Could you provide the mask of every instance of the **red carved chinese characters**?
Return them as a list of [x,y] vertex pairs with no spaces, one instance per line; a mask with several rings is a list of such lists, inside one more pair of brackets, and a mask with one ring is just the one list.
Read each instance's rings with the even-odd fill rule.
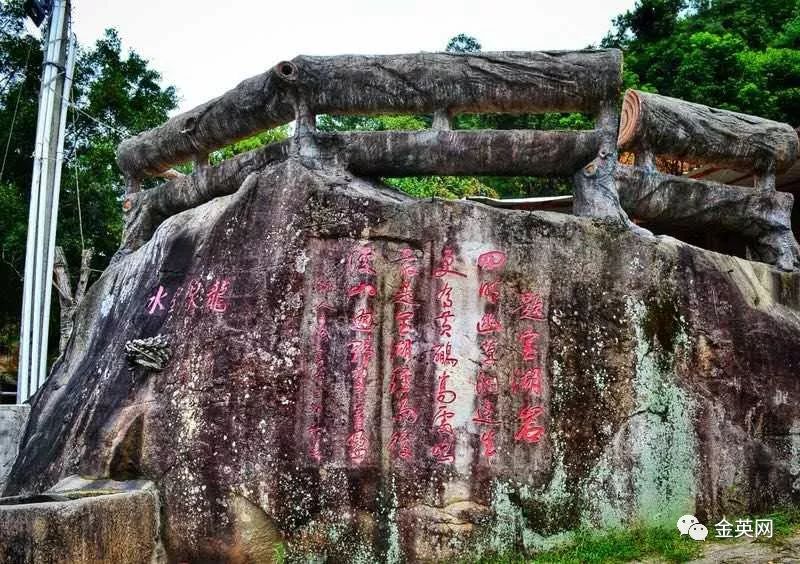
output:
[[505,266],[507,258],[505,253],[496,250],[484,253],[479,256],[477,263],[480,269],[486,271],[500,270]]
[[495,395],[499,393],[499,387],[497,377],[494,375],[481,370],[478,374],[476,386],[476,391],[478,396]]
[[394,343],[393,350],[393,354],[395,358],[400,358],[406,360],[410,360],[412,353],[413,341],[410,339],[399,339]]
[[479,406],[472,419],[475,422],[479,424],[490,425],[496,425],[500,424],[495,419],[495,411],[494,402],[490,399],[485,397],[484,399],[480,400]]
[[[153,295],[149,296],[145,308],[149,315],[165,310],[169,313],[173,313],[180,309],[182,301],[186,311],[191,314],[204,306],[208,310],[215,313],[222,313],[227,312],[229,295],[231,284],[229,279],[216,279],[207,286],[207,292],[200,278],[192,278],[186,286],[180,286],[175,289],[169,302],[165,300],[171,295],[164,286],[160,285]],[[164,307],[168,303],[169,308]]]
[[491,282],[482,282],[479,289],[479,296],[486,299],[489,303],[493,304],[497,304],[500,296],[499,286],[500,280],[496,280]]
[[192,279],[189,284],[186,294],[185,302],[187,311],[192,313],[202,305],[204,290],[202,282],[198,279]]
[[477,325],[477,330],[479,335],[485,335],[500,332],[502,329],[501,323],[496,318],[494,313],[484,313]]
[[368,336],[365,338],[351,340],[348,344],[348,348],[350,353],[350,362],[356,369],[364,364],[368,366],[371,360],[374,356],[374,352],[372,348],[372,338]]
[[530,394],[537,397],[541,396],[541,367],[530,367],[523,371],[517,370],[512,381],[512,392],[516,394],[522,393]]
[[405,364],[401,364],[393,369],[390,380],[389,391],[392,396],[397,394],[403,397],[411,390],[411,382],[413,378],[413,374],[409,367]]
[[528,327],[519,335],[518,340],[521,345],[521,351],[522,357],[525,362],[538,360],[537,346],[540,335],[532,328]]
[[439,337],[452,337],[452,331],[453,327],[451,322],[455,317],[454,313],[450,310],[445,310],[440,313],[436,318],[438,325]]
[[168,294],[163,286],[159,285],[159,286],[155,294],[148,298],[148,302],[147,307],[148,314],[152,315],[156,310],[164,310],[165,308],[162,303],[162,299],[166,298]]
[[450,247],[444,247],[442,251],[441,258],[439,263],[433,274],[434,277],[441,278],[450,275],[455,275],[463,277],[466,277],[467,275],[454,269],[455,257],[455,251]]
[[448,407],[456,400],[457,396],[455,392],[447,388],[447,381],[449,377],[447,372],[442,372],[439,378],[438,388],[436,397],[437,405],[437,409],[435,413],[433,422],[437,441],[431,449],[431,454],[438,463],[452,463],[455,459],[455,434],[450,420],[454,417],[455,413]]
[[455,316],[452,309],[453,305],[452,292],[452,288],[447,281],[443,281],[440,288],[437,292],[436,296],[439,307],[441,311],[436,318],[438,329],[439,337],[452,337],[452,326],[451,321]]
[[393,296],[393,303],[414,307],[417,303],[414,301],[413,290],[411,284],[411,279],[403,279],[400,286]]
[[481,434],[480,439],[482,447],[482,452],[485,457],[490,458],[494,457],[496,453],[495,442],[496,429],[488,429]]
[[403,248],[400,252],[400,257],[399,261],[401,265],[401,277],[403,281],[409,281],[415,278],[418,273],[418,268],[416,255],[413,249],[409,248]]
[[376,296],[377,292],[376,288],[371,284],[364,282],[362,282],[357,285],[350,288],[348,292],[349,297],[359,296],[363,296],[372,297]]
[[374,327],[374,313],[368,306],[358,310],[353,316],[351,320],[351,329],[356,332],[372,334]]
[[[480,440],[482,456],[490,460],[496,455],[495,439],[496,429],[499,425],[496,413],[496,404],[499,391],[498,380],[493,371],[497,361],[498,346],[495,334],[502,332],[502,325],[498,318],[498,304],[501,294],[501,279],[497,278],[490,280],[482,280],[477,295],[486,301],[486,309],[477,324],[477,330],[481,352],[480,367],[477,374],[475,390],[478,398],[478,406],[471,420],[481,429]],[[506,255],[502,251],[495,250],[482,253],[477,260],[478,269],[482,273],[501,271],[506,264]]]
[[374,250],[372,246],[367,244],[359,247],[354,250],[349,257],[348,262],[348,267],[351,273],[361,274],[369,276],[377,275],[374,269]]
[[206,295],[206,303],[209,310],[220,313],[225,312],[228,306],[226,299],[230,284],[228,280],[215,280]]
[[520,355],[524,364],[523,368],[515,370],[511,384],[511,390],[513,394],[523,396],[524,402],[518,413],[518,426],[514,437],[515,441],[530,444],[538,443],[545,434],[545,429],[541,422],[544,410],[539,402],[542,395],[542,369],[540,365],[540,357],[538,349],[540,334],[533,325],[534,322],[540,322],[545,319],[543,299],[539,293],[531,291],[522,291],[519,296],[518,306],[514,311],[520,321],[528,322],[521,329],[517,337],[520,348]]
[[390,439],[389,446],[389,450],[404,460],[410,460],[413,456],[413,452],[410,432],[405,429],[396,429],[393,433]]
[[448,342],[446,343],[434,344],[434,363],[454,367],[458,365],[458,360],[452,356],[452,343]]
[[369,443],[366,433],[362,426],[350,435],[347,440],[348,454],[351,460],[352,461],[357,464],[361,463],[366,457],[368,451]]
[[496,357],[497,353],[497,341],[493,338],[486,338],[480,341],[480,347],[483,355],[482,364],[486,366],[495,366],[497,359]]
[[451,247],[443,247],[440,259],[433,272],[434,277],[441,278],[436,296],[439,313],[435,319],[436,326],[440,342],[433,347],[433,358],[436,371],[440,370],[436,395],[436,408],[433,421],[436,440],[430,451],[433,458],[440,463],[451,463],[455,461],[455,446],[456,440],[451,421],[455,414],[449,407],[457,400],[457,393],[448,387],[449,376],[446,369],[456,367],[459,361],[452,353],[452,337],[453,323],[455,319],[453,289],[446,278],[452,276],[466,277],[466,274],[456,270],[455,265],[456,254]]
[[418,272],[416,256],[412,248],[404,248],[399,252],[400,273],[401,281],[392,298],[396,333],[392,348],[392,361],[394,365],[390,381],[389,392],[393,400],[393,414],[394,428],[389,443],[389,452],[406,461],[413,459],[413,448],[410,427],[418,418],[417,412],[411,404],[410,399],[413,383],[413,373],[409,365],[413,349],[413,325],[417,303],[414,298],[413,284]]
[[522,408],[519,413],[519,427],[515,435],[515,440],[519,442],[536,443],[540,440],[544,433],[544,427],[538,424],[538,420],[543,413],[543,408],[538,405],[534,406],[526,406]]
[[525,291],[520,296],[520,306],[514,311],[519,313],[519,319],[532,320],[540,320],[544,319],[543,308],[543,300],[540,294],[529,291]]
[[347,440],[348,457],[353,464],[361,464],[365,459],[369,450],[369,438],[365,428],[365,407],[366,385],[370,363],[374,355],[372,338],[375,325],[375,318],[371,300],[377,293],[373,282],[376,274],[374,267],[375,252],[371,244],[364,244],[353,250],[348,259],[348,267],[351,275],[362,278],[349,288],[347,294],[349,298],[356,300],[350,320],[350,328],[354,333],[353,339],[348,344],[352,373],[352,432]]

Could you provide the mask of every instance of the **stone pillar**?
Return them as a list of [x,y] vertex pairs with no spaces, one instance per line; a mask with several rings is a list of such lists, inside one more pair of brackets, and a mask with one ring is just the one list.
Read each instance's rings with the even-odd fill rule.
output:
[[15,461],[18,451],[19,444],[21,440],[30,411],[30,405],[0,405],[0,494],[4,490],[6,479]]

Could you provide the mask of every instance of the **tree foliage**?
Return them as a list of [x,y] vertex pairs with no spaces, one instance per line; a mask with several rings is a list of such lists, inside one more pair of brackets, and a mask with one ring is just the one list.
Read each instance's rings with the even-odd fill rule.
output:
[[[114,30],[107,30],[102,38],[90,47],[79,46],[72,95],[73,106],[68,113],[56,243],[63,246],[70,264],[78,265],[81,247],[94,247],[96,251],[95,269],[102,270],[118,246],[122,223],[120,203],[124,189],[123,180],[115,161],[116,147],[123,138],[162,123],[178,103],[174,88],[161,86],[161,76],[137,53],[124,51],[119,37]],[[11,0],[0,3],[0,158],[3,163],[0,184],[0,272],[4,298],[0,303],[0,349],[6,335],[15,333],[20,313],[29,202],[42,61],[42,40],[25,33],[22,0]]]
[[620,47],[625,51],[626,85],[709,105],[754,114],[800,126],[800,2],[796,0],[639,0],[633,9],[617,17],[612,29],[602,42],[604,46]]
[[450,39],[446,47],[446,52],[464,53],[481,51],[482,47],[481,43],[476,38],[460,32],[459,34]]

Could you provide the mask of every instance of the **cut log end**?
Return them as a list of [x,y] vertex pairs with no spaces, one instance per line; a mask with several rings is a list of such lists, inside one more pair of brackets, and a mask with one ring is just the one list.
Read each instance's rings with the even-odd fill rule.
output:
[[283,80],[290,82],[296,81],[299,76],[299,71],[297,65],[291,61],[281,61],[273,69],[276,76]]
[[784,171],[794,163],[798,154],[798,139],[796,131],[788,124],[651,93],[629,90],[624,97],[617,145],[619,149],[639,154],[649,152],[657,156],[708,164],[749,172],[763,173],[769,170]]
[[634,141],[638,130],[641,117],[641,99],[637,92],[633,90],[628,90],[625,95],[622,105],[618,138],[618,147],[623,150],[630,146]]

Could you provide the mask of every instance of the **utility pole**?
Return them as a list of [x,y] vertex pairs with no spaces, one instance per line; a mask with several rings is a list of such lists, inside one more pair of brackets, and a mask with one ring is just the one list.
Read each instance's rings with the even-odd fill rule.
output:
[[46,378],[49,325],[55,242],[66,120],[75,59],[75,41],[71,31],[70,0],[29,0],[26,5],[28,13],[37,25],[47,18],[46,38],[39,103],[29,215],[24,280],[23,306],[21,320],[20,353],[17,386],[17,404],[23,403],[40,388]]

